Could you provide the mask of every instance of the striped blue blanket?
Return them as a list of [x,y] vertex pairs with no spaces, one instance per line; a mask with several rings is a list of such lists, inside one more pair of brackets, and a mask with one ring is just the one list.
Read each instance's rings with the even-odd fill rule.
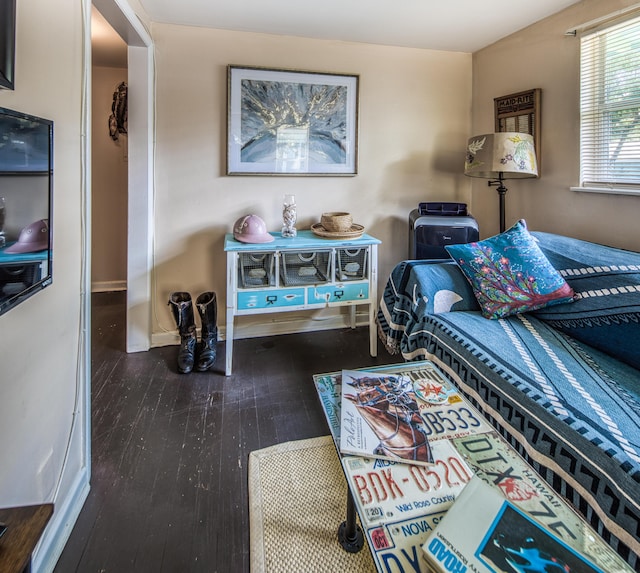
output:
[[[406,360],[432,360],[557,491],[566,497],[604,538],[637,570],[640,565],[640,370],[606,352],[566,334],[568,328],[557,321],[588,320],[607,326],[635,322],[627,316],[636,312],[633,292],[620,303],[614,281],[632,285],[639,270],[625,265],[588,258],[589,243],[539,234],[540,245],[556,268],[577,272],[574,290],[579,293],[595,293],[570,304],[553,307],[554,313],[528,313],[497,320],[482,318],[469,284],[453,262],[406,261],[395,267],[384,290],[378,313],[378,332],[390,353],[401,352]],[[608,294],[597,295],[593,280],[584,288],[583,276],[593,279],[595,274],[605,275],[615,310],[611,314],[627,317],[608,321],[605,307]],[[637,347],[639,342],[637,336],[628,347]],[[576,271],[583,268],[594,268],[593,272]],[[580,304],[581,300],[590,300],[589,307]],[[563,273],[569,283],[571,273]]]
[[559,305],[536,311],[535,315],[556,328],[635,367],[640,369],[640,254],[546,233],[533,233],[546,256],[575,291],[576,297],[573,303]]

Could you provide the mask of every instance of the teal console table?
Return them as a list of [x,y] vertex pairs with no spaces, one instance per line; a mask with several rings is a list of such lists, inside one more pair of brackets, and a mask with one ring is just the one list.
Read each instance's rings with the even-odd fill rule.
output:
[[330,239],[319,237],[309,230],[303,231],[293,238],[283,238],[280,233],[272,233],[276,239],[272,243],[248,244],[235,240],[232,234],[226,234],[224,249],[227,254],[226,352],[225,375],[230,376],[232,371],[234,321],[236,316],[316,309],[324,307],[351,306],[351,327],[355,329],[355,311],[357,305],[369,305],[370,356],[377,356],[377,333],[375,323],[378,272],[377,265],[377,248],[381,241],[366,234],[356,239]]

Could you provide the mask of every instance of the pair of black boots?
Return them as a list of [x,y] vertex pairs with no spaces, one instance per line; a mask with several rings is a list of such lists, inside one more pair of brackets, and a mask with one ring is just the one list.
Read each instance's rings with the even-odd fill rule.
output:
[[195,366],[198,371],[205,371],[215,364],[217,336],[217,306],[216,295],[213,291],[200,294],[194,303],[201,320],[201,344],[197,345],[192,296],[187,292],[175,292],[171,294],[168,302],[177,325],[181,341],[177,360],[178,372],[183,373],[190,373]]

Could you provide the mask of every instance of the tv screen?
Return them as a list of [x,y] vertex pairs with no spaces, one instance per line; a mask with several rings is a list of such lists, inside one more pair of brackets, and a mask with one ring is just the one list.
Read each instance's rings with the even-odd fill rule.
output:
[[52,219],[53,121],[0,107],[0,314],[3,314],[52,282],[52,235],[50,223]]

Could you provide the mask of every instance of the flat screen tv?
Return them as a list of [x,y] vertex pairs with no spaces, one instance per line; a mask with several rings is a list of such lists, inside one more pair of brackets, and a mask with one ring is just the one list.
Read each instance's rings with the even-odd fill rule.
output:
[[52,283],[52,233],[51,229],[53,186],[53,121],[0,107],[0,316]]
[[14,90],[15,47],[16,9],[16,0],[0,0],[0,88]]

